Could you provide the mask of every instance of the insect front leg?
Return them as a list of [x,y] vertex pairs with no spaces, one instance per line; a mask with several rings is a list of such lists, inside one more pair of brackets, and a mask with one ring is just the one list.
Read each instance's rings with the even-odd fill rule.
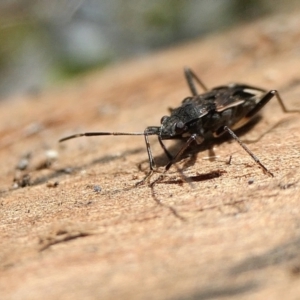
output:
[[150,171],[153,171],[155,167],[155,163],[152,152],[149,140],[149,136],[148,132],[149,130],[147,127],[144,132],[144,136],[145,140],[146,148],[148,156],[149,162]]
[[[155,170],[156,166],[152,152],[150,143],[149,138],[149,134],[152,135],[154,134],[157,135],[159,134],[159,128],[157,127],[147,127],[144,132],[144,137],[146,146],[147,154],[148,154],[149,166],[150,170],[149,171],[143,180],[140,181],[136,184],[137,186],[142,184],[149,179]],[[166,151],[165,147],[162,148]],[[166,153],[168,153],[167,151]]]
[[161,146],[164,151],[164,152],[168,158],[170,162],[173,158],[173,157],[167,149],[163,142],[162,143],[162,139],[159,135],[158,138],[158,139]]
[[238,142],[240,146],[244,149],[255,162],[262,168],[264,172],[268,174],[269,176],[274,177],[274,176],[260,161],[248,147],[243,143],[229,127],[225,126],[224,125],[223,130],[229,133],[234,140]]

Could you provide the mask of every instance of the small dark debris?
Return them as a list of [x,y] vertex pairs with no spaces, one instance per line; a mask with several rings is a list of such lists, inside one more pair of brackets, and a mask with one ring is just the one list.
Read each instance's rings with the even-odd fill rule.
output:
[[13,188],[16,188],[30,186],[31,184],[31,178],[29,174],[26,174],[22,175],[20,177],[16,176],[14,179],[14,181]]
[[17,167],[17,169],[20,170],[24,170],[28,167],[29,163],[29,159],[25,158],[23,158],[18,162]]
[[300,265],[296,265],[292,267],[290,271],[291,271],[291,274],[295,276],[299,276],[300,274]]
[[232,157],[232,155],[230,155],[228,161],[227,160],[226,164],[231,165]]
[[50,168],[52,164],[52,161],[46,158],[47,159],[42,160],[36,165],[35,170],[41,170]]
[[70,167],[68,167],[61,170],[61,171],[67,174],[69,174],[73,173],[74,169]]
[[132,180],[137,180],[138,178],[138,176],[134,174],[133,176],[132,174]]
[[23,170],[27,169],[28,166],[31,158],[31,153],[26,153],[25,155],[21,157],[21,158],[17,164],[16,169],[19,170],[23,171]]
[[58,186],[59,184],[59,182],[57,181],[51,182],[53,181],[48,181],[50,182],[47,182],[46,186],[49,188],[54,188]]
[[56,233],[57,236],[61,235],[68,234],[68,231],[65,229],[59,229]]
[[252,178],[248,180],[248,184],[250,185],[254,183],[254,178],[253,180]]
[[98,185],[94,185],[93,190],[94,188],[94,192],[98,193],[102,191],[102,188]]
[[40,159],[39,159],[34,168],[36,170],[40,170],[47,169],[51,167],[54,161],[55,162],[56,160],[58,155],[56,151],[54,150],[49,149],[43,153],[43,157]]
[[294,186],[296,184],[294,183],[290,183],[284,184],[282,183],[278,185],[280,189],[284,190],[287,189],[288,189]]

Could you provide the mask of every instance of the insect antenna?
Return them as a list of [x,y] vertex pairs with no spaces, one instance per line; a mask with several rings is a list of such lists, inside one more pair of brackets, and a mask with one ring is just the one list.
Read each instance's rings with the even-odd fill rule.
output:
[[68,136],[63,138],[59,140],[59,142],[63,142],[67,140],[85,136],[89,137],[92,136],[102,136],[113,135],[118,136],[122,135],[131,136],[141,136],[141,135],[145,136],[146,134],[149,135],[155,135],[155,133],[150,132],[144,133],[146,132],[84,132],[86,133],[81,133]]

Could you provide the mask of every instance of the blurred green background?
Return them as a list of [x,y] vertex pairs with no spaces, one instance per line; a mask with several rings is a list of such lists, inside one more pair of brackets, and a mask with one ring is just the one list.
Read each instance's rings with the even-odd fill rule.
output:
[[100,68],[112,63],[116,63],[127,58],[144,55],[154,50],[166,47],[213,32],[223,30],[238,23],[247,22],[268,14],[288,11],[300,6],[300,1],[294,0],[280,1],[276,0],[158,0],[26,0],[0,0],[0,99],[16,94],[25,93],[35,93],[45,88],[91,69]]

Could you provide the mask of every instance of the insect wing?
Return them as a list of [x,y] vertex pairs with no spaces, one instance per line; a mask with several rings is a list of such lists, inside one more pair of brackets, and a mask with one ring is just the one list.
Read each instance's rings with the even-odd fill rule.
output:
[[251,101],[258,102],[261,97],[263,93],[262,90],[261,90],[247,86],[241,85],[232,86],[231,88],[230,84],[227,88],[223,87],[225,88],[216,89],[216,97],[215,101],[216,109],[217,112],[221,112],[229,108],[235,107],[241,105],[247,101]]

